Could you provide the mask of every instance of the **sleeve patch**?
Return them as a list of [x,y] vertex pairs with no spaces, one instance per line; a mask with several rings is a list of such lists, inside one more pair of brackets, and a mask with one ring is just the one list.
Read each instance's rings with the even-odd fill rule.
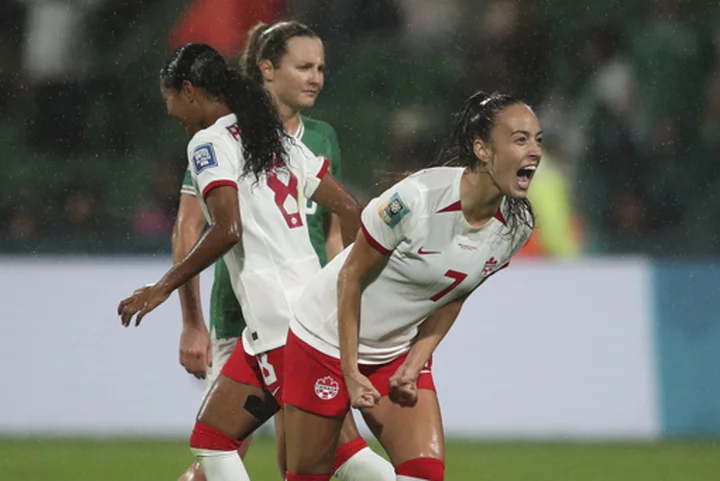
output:
[[398,193],[394,193],[387,203],[381,205],[378,209],[378,213],[382,219],[389,227],[394,228],[410,211],[410,210],[400,197]]
[[212,143],[203,144],[195,148],[192,155],[192,161],[196,174],[198,174],[204,170],[218,165],[218,164]]

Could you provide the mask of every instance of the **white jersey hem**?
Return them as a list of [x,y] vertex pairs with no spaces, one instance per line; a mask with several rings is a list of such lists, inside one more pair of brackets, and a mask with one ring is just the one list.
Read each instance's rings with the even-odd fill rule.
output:
[[[295,317],[290,321],[290,331],[301,340],[313,348],[328,356],[340,359],[340,352],[339,348],[318,337],[309,330]],[[365,365],[381,365],[390,363],[410,350],[412,344],[408,343],[407,345],[399,348],[390,354],[384,353],[380,355],[369,356],[361,354],[362,347],[361,345],[358,355],[358,364]]]
[[257,356],[270,351],[283,347],[286,343],[287,339],[287,335],[281,340],[277,340],[270,342],[259,343],[255,340],[255,345],[251,347],[251,342],[247,337],[248,335],[252,335],[250,330],[247,326],[243,331],[241,338],[244,352],[252,356]]

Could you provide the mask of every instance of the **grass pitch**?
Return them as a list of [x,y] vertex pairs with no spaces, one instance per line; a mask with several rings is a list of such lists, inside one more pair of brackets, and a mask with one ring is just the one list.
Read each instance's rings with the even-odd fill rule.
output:
[[[451,481],[711,481],[720,478],[720,443],[596,443],[510,443],[449,441],[448,445],[446,480]],[[0,481],[175,481],[193,459],[185,441],[126,439],[66,439],[0,438]],[[253,481],[277,481],[281,479],[275,463],[274,440],[270,438],[259,438],[254,441],[245,462]]]

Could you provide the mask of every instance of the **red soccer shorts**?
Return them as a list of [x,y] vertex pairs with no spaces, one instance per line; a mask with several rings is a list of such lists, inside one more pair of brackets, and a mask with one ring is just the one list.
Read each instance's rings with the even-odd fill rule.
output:
[[[350,401],[342,372],[340,359],[322,353],[301,340],[289,330],[285,351],[287,371],[285,374],[284,401],[306,411],[323,416],[336,417],[345,415],[350,408]],[[383,397],[389,394],[389,380],[403,363],[407,353],[386,364],[372,365],[360,365],[360,372],[367,377]],[[419,376],[417,384],[419,389],[435,390],[431,369],[432,362],[430,360]]]
[[238,382],[268,390],[275,398],[282,408],[283,405],[284,353],[284,347],[280,347],[255,356],[247,354],[244,350],[241,338],[237,343],[230,357],[222,369],[222,374]]

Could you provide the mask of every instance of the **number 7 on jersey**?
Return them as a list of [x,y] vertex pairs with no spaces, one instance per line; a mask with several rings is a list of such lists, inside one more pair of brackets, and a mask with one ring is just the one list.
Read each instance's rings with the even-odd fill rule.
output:
[[433,301],[436,302],[446,295],[458,286],[467,276],[467,274],[453,270],[449,270],[443,275],[454,280],[451,285],[429,298]]

